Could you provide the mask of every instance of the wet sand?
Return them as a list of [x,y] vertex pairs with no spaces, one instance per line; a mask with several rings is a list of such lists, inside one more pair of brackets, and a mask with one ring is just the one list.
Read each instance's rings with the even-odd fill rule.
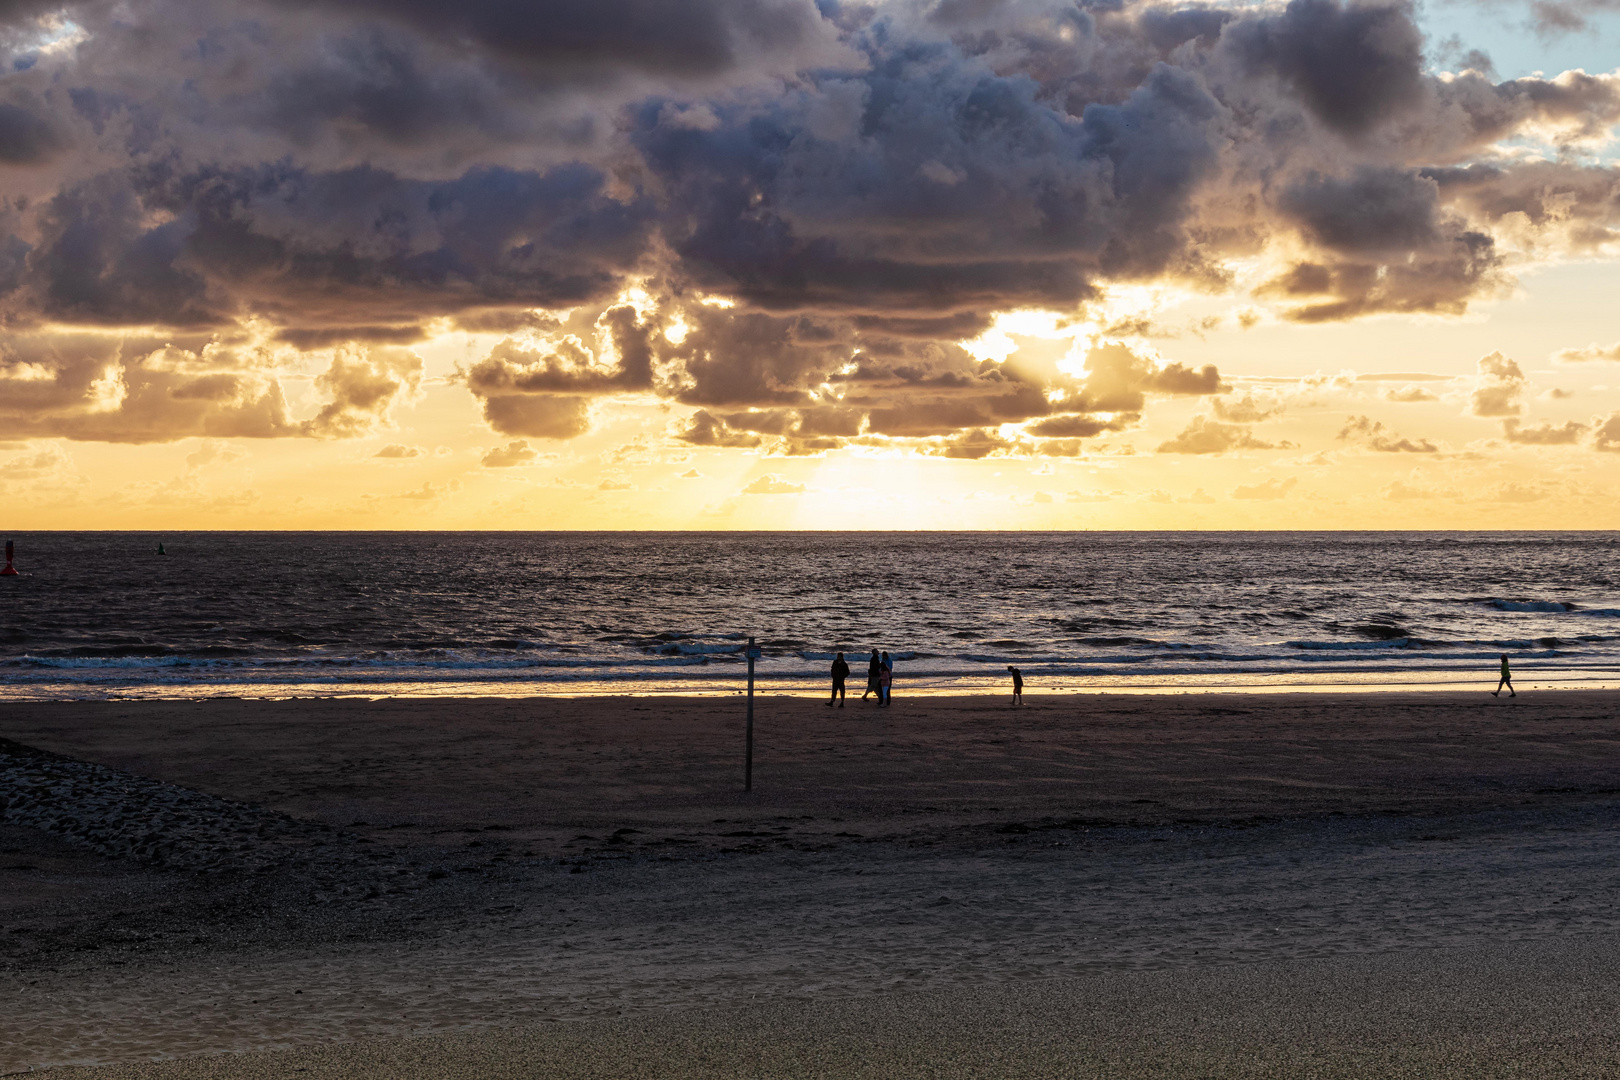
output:
[[411,1039],[374,1039],[284,1052],[50,1073],[68,1080],[194,1080],[386,1077],[402,1080],[632,1080],[636,1078],[970,1078],[1210,1080],[1214,1078],[1332,1078],[1405,1077],[1454,1080],[1604,1078],[1620,1074],[1620,1009],[1614,1002],[1616,956],[1611,943],[1594,950],[1585,942],[1577,946],[1538,944],[1167,971],[1107,973],[1080,979],[990,984],[956,990],[644,1015],[636,1018]]
[[[1498,1075],[1434,1071],[1438,1062],[1546,1062],[1553,1045],[1572,1076],[1612,1069],[1620,883],[1620,693],[1562,691],[1498,701],[1483,693],[1036,697],[1022,710],[995,698],[898,698],[892,711],[775,696],[758,701],[755,793],[741,793],[742,704],[736,699],[52,703],[0,707],[0,769],[0,953],[5,1066],[114,1065],[88,1075],[638,1075],[1139,1075],[1257,1075],[1309,1051],[1319,1075],[1366,1075],[1376,1046],[1415,1075]],[[192,1061],[140,1067],[117,1064],[176,1056]],[[1398,1023],[1389,1001],[1419,1000]],[[1203,1042],[1175,1025],[1211,1025]]]

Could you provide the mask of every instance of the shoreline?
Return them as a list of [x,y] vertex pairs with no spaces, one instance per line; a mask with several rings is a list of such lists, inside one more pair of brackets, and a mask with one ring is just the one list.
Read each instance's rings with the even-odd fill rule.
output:
[[[0,705],[56,702],[246,700],[491,700],[641,698],[718,698],[746,694],[742,677],[719,680],[589,680],[565,681],[477,680],[342,682],[256,682],[177,685],[169,684],[0,683]],[[1425,673],[1408,679],[1390,678],[1391,672],[1350,672],[1341,680],[1294,681],[1285,676],[1202,676],[1173,680],[1158,676],[1102,680],[1056,679],[1026,674],[1027,695],[1065,698],[1109,695],[1312,694],[1489,693],[1496,685],[1494,670],[1483,674],[1462,671]],[[1565,669],[1540,670],[1527,667],[1516,671],[1519,693],[1620,690],[1620,669],[1601,672]],[[934,699],[1010,697],[1010,681],[989,677],[942,682],[902,680],[895,683],[899,696]],[[792,677],[756,678],[755,696],[811,699],[829,694],[829,683]]]

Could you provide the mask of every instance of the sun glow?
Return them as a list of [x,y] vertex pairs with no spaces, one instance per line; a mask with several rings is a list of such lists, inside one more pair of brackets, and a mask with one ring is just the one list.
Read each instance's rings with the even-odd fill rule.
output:
[[994,315],[991,326],[976,338],[959,341],[958,345],[979,360],[1003,362],[1020,347],[1013,335],[1055,340],[1075,336],[1076,329],[1073,324],[1065,322],[1066,317],[1058,312],[1039,309],[1019,309]]

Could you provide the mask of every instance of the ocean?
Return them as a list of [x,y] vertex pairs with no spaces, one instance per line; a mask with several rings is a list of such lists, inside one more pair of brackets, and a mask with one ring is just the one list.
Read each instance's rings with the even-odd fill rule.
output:
[[0,700],[186,696],[475,695],[738,691],[749,635],[763,647],[756,678],[766,691],[820,688],[835,651],[848,652],[858,694],[869,649],[887,649],[896,659],[896,695],[1004,686],[1007,664],[1020,665],[1031,690],[1357,687],[1495,685],[1498,653],[1510,653],[1520,686],[1620,684],[1620,533],[232,533],[16,533],[18,577],[0,578]]

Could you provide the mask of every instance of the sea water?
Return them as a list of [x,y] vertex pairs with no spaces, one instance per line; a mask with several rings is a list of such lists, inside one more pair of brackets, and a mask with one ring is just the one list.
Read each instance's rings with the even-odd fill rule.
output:
[[820,687],[835,651],[847,652],[859,691],[869,649],[887,649],[896,660],[898,692],[971,690],[1005,683],[1008,664],[1021,666],[1031,690],[1495,684],[1498,654],[1509,653],[1521,684],[1620,685],[1620,533],[67,533],[17,533],[19,577],[0,579],[0,698],[251,696],[731,691],[742,685],[748,636],[763,646],[756,677],[765,689]]

